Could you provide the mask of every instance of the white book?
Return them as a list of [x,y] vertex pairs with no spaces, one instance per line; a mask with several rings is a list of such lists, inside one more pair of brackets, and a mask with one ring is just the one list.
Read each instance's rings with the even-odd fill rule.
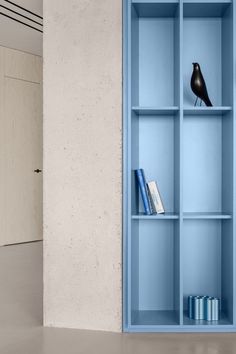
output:
[[161,198],[160,193],[158,189],[157,185],[155,181],[151,181],[147,183],[151,198],[152,198],[152,203],[155,209],[156,213],[161,214],[161,213],[165,213],[164,207]]

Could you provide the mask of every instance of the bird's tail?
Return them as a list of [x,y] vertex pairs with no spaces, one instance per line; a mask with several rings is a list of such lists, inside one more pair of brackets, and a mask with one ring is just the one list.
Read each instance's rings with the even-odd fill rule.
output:
[[212,107],[213,106],[208,96],[204,101],[204,102],[206,105],[207,106]]

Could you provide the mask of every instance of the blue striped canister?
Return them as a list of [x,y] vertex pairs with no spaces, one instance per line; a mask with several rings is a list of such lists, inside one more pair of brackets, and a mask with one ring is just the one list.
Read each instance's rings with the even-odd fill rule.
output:
[[194,296],[190,295],[189,297],[188,295],[188,317],[191,319],[195,318],[194,317],[194,310],[193,306]]
[[214,298],[210,301],[212,301],[212,321],[217,321],[219,320],[219,316],[220,300],[218,298]]
[[199,320],[204,320],[204,302],[205,296],[200,296],[199,303]]
[[193,309],[194,317],[192,317],[196,320],[200,320],[201,319],[202,309],[202,296],[194,296],[193,301]]
[[204,306],[205,318],[203,318],[207,321],[211,321],[212,319],[212,303],[213,297],[205,297],[204,302]]

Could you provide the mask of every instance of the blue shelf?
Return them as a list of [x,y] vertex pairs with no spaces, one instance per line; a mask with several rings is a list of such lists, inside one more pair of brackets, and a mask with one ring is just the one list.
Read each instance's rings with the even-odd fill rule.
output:
[[186,212],[184,213],[183,214],[183,218],[186,219],[203,219],[210,220],[208,219],[217,220],[231,219],[233,217],[229,214],[225,213],[219,213],[207,212],[203,213],[197,212]]
[[153,0],[146,2],[145,1],[133,0],[132,3],[135,9],[138,16],[141,17],[149,17],[153,18],[154,17],[174,17],[176,13],[178,2],[177,0],[169,1],[171,0],[163,1],[153,1]]
[[162,311],[146,310],[140,311],[135,311],[132,315],[132,325],[139,326],[137,325],[148,326],[154,326],[152,325],[159,326],[157,325],[163,326],[163,325],[167,326],[172,325],[179,325],[177,315],[175,311]]
[[201,320],[196,321],[188,318],[186,310],[184,311],[183,320],[183,325],[180,325],[178,318],[178,313],[174,311],[167,311],[141,310],[139,311],[134,311],[132,314],[132,327],[137,328],[140,326],[147,330],[147,329],[152,327],[152,326],[156,327],[160,326],[161,327],[170,326],[178,328],[177,326],[181,327],[182,329],[186,328],[193,329],[193,326],[199,329],[206,327],[211,327],[215,328],[220,327],[218,326],[227,328],[228,326],[232,327],[232,323],[222,311],[219,316],[221,318],[217,321],[210,322]]
[[179,219],[179,217],[178,215],[174,213],[156,214],[151,215],[147,215],[143,213],[140,213],[136,215],[132,215],[132,219],[141,220],[172,220]]
[[207,7],[212,4],[216,4],[220,5],[225,4],[231,4],[232,2],[232,0],[183,0],[183,3],[186,4],[196,4],[203,5],[203,14],[201,15],[204,15],[204,12],[206,8]]
[[232,326],[232,323],[223,312],[220,313],[218,321],[213,321],[195,320],[189,318],[187,314],[187,311],[184,311],[184,325],[189,326],[194,326],[203,327],[210,326],[208,327],[216,326],[214,327],[221,326]]
[[214,1],[210,0],[204,1],[206,0],[195,1],[189,0],[184,0],[184,17],[200,17],[204,18],[211,17],[220,17],[224,16],[225,13],[229,6],[230,6],[231,2],[230,0]]
[[171,115],[176,114],[179,112],[179,108],[174,106],[172,107],[143,107],[135,106],[133,107],[132,108],[133,113],[134,112],[138,115],[156,115],[154,116],[162,115],[160,116],[167,115]]
[[184,108],[184,115],[189,116],[210,116],[223,115],[228,113],[232,111],[232,107],[194,107],[192,108]]
[[156,4],[165,6],[163,5],[167,4],[178,4],[179,2],[179,0],[147,0],[149,1],[141,0],[132,0],[132,4],[142,4],[148,6],[150,4]]
[[[123,330],[129,332],[236,332],[236,271],[235,267],[236,205],[235,183],[236,179],[236,113],[235,106],[236,94],[235,69],[236,53],[233,49],[235,45],[236,0],[182,0],[124,0],[124,174],[123,185],[124,205],[123,218],[124,222],[123,309]],[[186,316],[187,298],[189,294],[207,294],[221,298],[220,321],[213,323],[193,321]],[[143,205],[135,179],[134,170],[143,167],[147,180],[156,180],[167,213],[148,216],[143,213]],[[194,107],[195,96],[191,89],[192,62],[199,61],[213,107]]]

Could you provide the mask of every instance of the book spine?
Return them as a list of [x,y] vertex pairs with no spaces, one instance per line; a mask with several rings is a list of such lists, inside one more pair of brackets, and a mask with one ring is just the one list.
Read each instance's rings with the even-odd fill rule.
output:
[[144,171],[141,169],[137,169],[139,170],[135,170],[135,172],[139,186],[141,194],[141,195],[143,202],[145,212],[147,215],[151,215],[152,213],[151,207],[149,203],[149,199],[147,185],[145,178]]
[[155,210],[158,214],[164,213],[165,212],[164,208],[159,191],[157,185],[155,181],[152,181],[148,183],[148,187],[152,200]]
[[151,197],[150,191],[148,187],[148,185],[146,182],[148,196],[149,206],[150,206],[151,214],[156,214],[156,210],[154,205],[153,202],[152,195]]

